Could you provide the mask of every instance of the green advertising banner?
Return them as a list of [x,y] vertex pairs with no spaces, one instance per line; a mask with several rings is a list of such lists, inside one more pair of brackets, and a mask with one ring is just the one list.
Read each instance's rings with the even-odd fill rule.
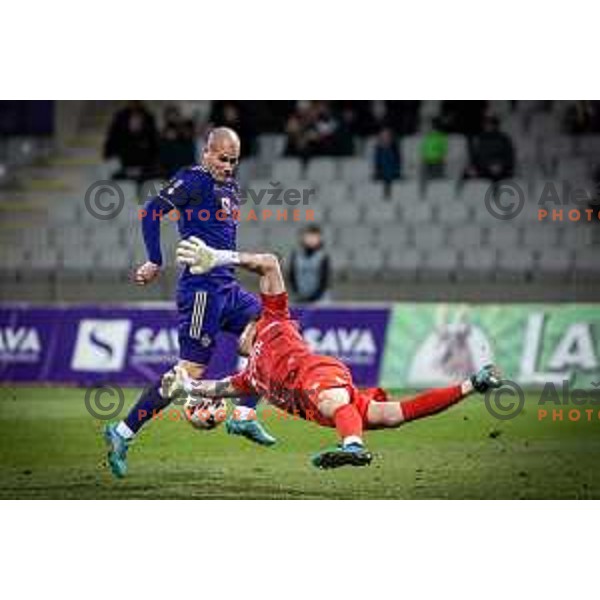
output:
[[600,386],[600,304],[567,304],[563,305],[535,304],[501,305],[425,304],[408,303],[394,306],[389,320],[381,380],[381,386],[392,388],[415,388],[444,385],[457,381],[472,373],[485,363],[493,361],[499,365],[506,377],[524,386],[538,387],[550,382],[558,384],[567,379],[585,390]]

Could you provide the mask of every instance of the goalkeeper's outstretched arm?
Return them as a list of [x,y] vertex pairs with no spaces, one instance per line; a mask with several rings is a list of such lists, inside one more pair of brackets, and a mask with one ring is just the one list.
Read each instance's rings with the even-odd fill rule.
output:
[[233,385],[230,377],[218,380],[195,380],[191,379],[183,367],[177,365],[163,376],[161,387],[161,393],[165,398],[188,397],[197,398],[199,403],[202,398],[236,398],[247,394],[243,391],[241,391]]
[[233,265],[258,274],[260,278],[260,289],[263,294],[273,295],[282,293],[286,291],[279,261],[275,255],[266,253],[256,253],[238,252],[227,250],[218,250],[210,247],[198,238],[190,237],[189,239],[183,240],[178,244],[177,253],[177,260],[179,264],[188,266],[193,274],[202,274],[218,266]]

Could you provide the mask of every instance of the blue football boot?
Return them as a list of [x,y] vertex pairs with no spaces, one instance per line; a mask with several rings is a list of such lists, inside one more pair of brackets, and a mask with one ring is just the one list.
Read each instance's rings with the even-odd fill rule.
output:
[[115,477],[122,478],[127,474],[127,461],[128,441],[116,431],[117,423],[106,424],[104,431],[104,438],[109,448],[107,456],[108,462],[112,473]]

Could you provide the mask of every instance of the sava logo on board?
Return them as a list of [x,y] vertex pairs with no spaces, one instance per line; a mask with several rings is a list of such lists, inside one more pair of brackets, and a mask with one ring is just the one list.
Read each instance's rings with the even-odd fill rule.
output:
[[76,371],[97,372],[115,372],[123,369],[127,352],[131,323],[129,319],[100,320],[92,319],[83,319],[79,324],[77,338],[71,362],[71,368]]
[[14,327],[0,327],[0,360],[7,362],[37,362],[41,357],[42,347],[38,330],[32,327],[18,326]]
[[342,327],[323,329],[312,327],[303,331],[304,338],[314,352],[337,357],[351,365],[370,364],[376,359],[377,349],[372,330],[365,328],[346,328]]
[[154,363],[171,362],[176,361],[179,353],[178,338],[177,328],[157,328],[143,327],[138,329],[134,333],[131,360],[132,363]]

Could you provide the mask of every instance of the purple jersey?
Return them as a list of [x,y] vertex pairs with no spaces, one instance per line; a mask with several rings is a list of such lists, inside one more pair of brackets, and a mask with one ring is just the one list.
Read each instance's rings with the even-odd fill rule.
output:
[[[233,178],[221,183],[216,181],[202,165],[181,169],[158,194],[144,205],[145,214],[142,219],[142,230],[149,260],[156,264],[162,265],[162,255],[160,245],[160,216],[176,210],[179,214],[177,222],[181,239],[196,236],[213,248],[235,250],[238,221],[235,214],[239,209],[239,186]],[[208,364],[214,349],[216,335],[223,331],[239,335],[250,320],[257,319],[261,311],[260,302],[256,296],[242,289],[237,282],[233,266],[222,266],[202,275],[192,275],[187,267],[181,272],[176,298],[178,313],[178,334],[181,358],[200,364]]]
[[[145,213],[142,219],[142,230],[149,260],[156,264],[162,265],[162,255],[160,245],[160,216],[176,210],[180,214],[176,222],[181,239],[197,236],[213,248],[235,250],[238,221],[235,217],[240,205],[239,187],[236,180],[232,178],[224,182],[217,182],[205,167],[199,165],[181,169],[163,188],[157,196],[147,201],[144,207]],[[192,275],[187,268],[182,271],[178,287],[190,287],[213,288],[235,280],[234,269],[230,266],[221,266],[204,275]]]

